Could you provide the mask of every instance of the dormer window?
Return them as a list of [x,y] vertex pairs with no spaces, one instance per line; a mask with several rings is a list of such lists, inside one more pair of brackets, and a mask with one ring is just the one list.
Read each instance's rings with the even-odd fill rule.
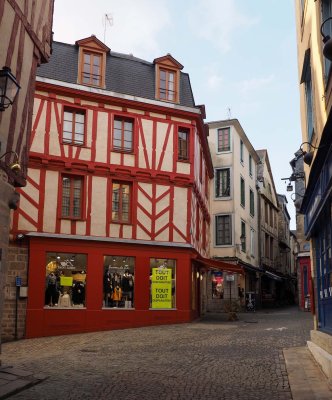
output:
[[175,87],[176,87],[175,77],[175,73],[176,72],[163,69],[160,69],[159,80],[159,98],[162,100],[175,101],[176,95]]
[[106,54],[111,50],[93,35],[91,37],[80,40],[75,43],[79,46],[78,75],[78,83],[80,84],[98,87],[101,88],[105,88]]
[[81,79],[82,83],[95,86],[101,86],[102,76],[101,66],[102,62],[102,54],[90,53],[83,50],[83,64],[82,75]]
[[156,68],[155,72],[156,86],[156,98],[163,101],[176,102],[177,104],[180,100],[180,95],[179,91],[180,85],[180,70],[184,67],[179,63],[169,54],[154,60]]

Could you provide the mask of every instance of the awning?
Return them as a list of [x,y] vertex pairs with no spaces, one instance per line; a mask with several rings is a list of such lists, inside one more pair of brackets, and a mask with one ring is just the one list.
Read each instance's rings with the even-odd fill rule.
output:
[[264,274],[268,277],[277,281],[282,281],[282,278],[279,276],[268,271],[264,271],[266,272]]
[[243,268],[237,265],[232,264],[217,260],[205,258],[200,256],[196,258],[195,257],[194,261],[205,266],[210,268],[214,268],[219,270],[223,270],[227,272],[235,273],[244,274]]

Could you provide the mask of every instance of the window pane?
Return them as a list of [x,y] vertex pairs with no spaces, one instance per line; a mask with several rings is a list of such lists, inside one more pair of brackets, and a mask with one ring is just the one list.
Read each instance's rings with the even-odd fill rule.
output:
[[232,243],[231,219],[231,215],[223,215],[221,216],[216,216],[216,245],[228,245]]
[[45,307],[68,308],[80,308],[85,307],[85,300],[87,271],[87,256],[84,254],[60,253],[48,252],[46,255],[46,269],[45,302]]
[[105,256],[104,259],[103,293],[103,307],[110,308],[134,308],[134,288],[135,280],[134,276],[135,270],[135,257],[117,256]]
[[72,121],[73,119],[73,114],[71,112],[65,111],[64,114],[64,120],[67,121]]
[[171,309],[176,307],[176,260],[150,258],[150,308],[155,309]]

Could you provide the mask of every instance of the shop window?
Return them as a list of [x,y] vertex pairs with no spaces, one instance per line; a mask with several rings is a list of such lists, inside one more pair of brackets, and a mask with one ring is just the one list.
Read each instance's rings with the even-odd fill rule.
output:
[[83,197],[82,199],[83,187],[83,178],[75,176],[62,176],[62,198],[61,217],[64,218],[78,219],[82,218],[82,205]]
[[73,110],[66,108],[64,109],[63,124],[63,137],[62,139],[64,144],[80,145],[84,145],[85,141],[85,112],[81,110]]
[[85,254],[61,253],[48,252],[46,255],[46,271],[45,294],[45,307],[62,308],[82,308],[86,306],[85,301],[86,296],[87,264],[87,257]]
[[108,308],[134,308],[134,285],[135,263],[135,257],[117,256],[105,256],[104,259],[103,292],[103,307]]
[[113,141],[113,150],[117,151],[132,152],[133,150],[133,140],[134,124],[134,120],[132,119],[117,117],[114,118]]
[[112,189],[112,221],[120,223],[130,223],[130,205],[131,185],[127,183],[113,182]]
[[211,272],[212,292],[212,298],[215,299],[223,299],[224,297],[224,281],[223,272],[221,271]]
[[176,261],[168,259],[162,259],[150,258],[150,309],[172,309],[176,307]]

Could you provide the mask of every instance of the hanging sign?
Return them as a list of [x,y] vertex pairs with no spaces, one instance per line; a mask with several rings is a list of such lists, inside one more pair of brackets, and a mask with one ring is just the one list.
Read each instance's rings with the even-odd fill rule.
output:
[[163,308],[172,308],[172,269],[168,268],[152,268],[151,292],[152,304],[152,308],[158,309]]

